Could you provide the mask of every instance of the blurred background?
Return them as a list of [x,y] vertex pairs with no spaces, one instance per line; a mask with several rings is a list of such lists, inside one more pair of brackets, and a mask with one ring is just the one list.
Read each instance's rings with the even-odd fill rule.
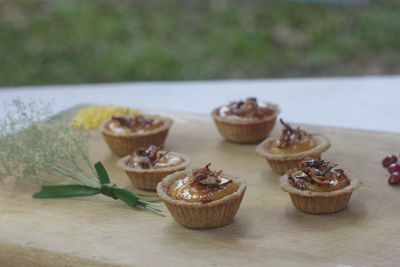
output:
[[336,0],[305,1],[217,0],[128,0],[109,1],[103,0],[0,0],[0,86],[118,82],[123,81],[239,79],[257,78],[375,75],[400,73],[400,1]]

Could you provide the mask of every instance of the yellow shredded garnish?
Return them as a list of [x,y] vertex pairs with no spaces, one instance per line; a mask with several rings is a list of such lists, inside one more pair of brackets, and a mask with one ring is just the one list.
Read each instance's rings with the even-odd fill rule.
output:
[[102,122],[109,119],[113,116],[120,116],[128,114],[136,114],[139,112],[135,109],[125,108],[112,105],[96,105],[80,109],[71,122],[70,126],[76,129],[97,129]]

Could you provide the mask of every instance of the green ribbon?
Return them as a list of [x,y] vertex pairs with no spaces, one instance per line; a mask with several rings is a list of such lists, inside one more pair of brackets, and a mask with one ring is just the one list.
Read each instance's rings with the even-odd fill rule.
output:
[[95,195],[100,193],[114,199],[119,199],[124,202],[130,206],[135,207],[139,204],[147,203],[139,200],[139,196],[131,191],[125,188],[120,187],[115,184],[111,184],[109,177],[104,167],[101,162],[98,162],[94,165],[101,185],[101,188],[78,184],[69,184],[46,186],[42,186],[41,191],[37,192],[33,194],[33,198],[39,198],[43,199],[54,198],[64,198],[71,197],[88,196]]

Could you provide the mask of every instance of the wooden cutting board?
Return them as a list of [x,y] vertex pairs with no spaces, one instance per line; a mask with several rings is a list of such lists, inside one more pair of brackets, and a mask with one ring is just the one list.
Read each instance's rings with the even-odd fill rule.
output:
[[[293,206],[287,193],[280,190],[278,181],[279,175],[272,172],[266,162],[255,154],[255,145],[240,145],[224,141],[217,131],[210,116],[164,112],[162,113],[175,119],[166,143],[166,149],[184,153],[192,157],[192,168],[212,161],[212,167],[238,176],[247,181],[248,187],[241,206],[233,222],[225,227],[203,230],[192,230],[184,228],[175,222],[164,206],[165,218],[146,211],[131,208],[118,201],[102,196],[80,198],[43,200],[31,198],[32,189],[11,189],[4,186],[0,189],[0,266],[34,265],[38,266],[71,265],[138,265],[151,266],[162,265],[190,266],[219,265],[287,265],[306,266],[311,264],[333,266],[397,266],[400,260],[400,186],[388,186],[388,172],[381,167],[381,159],[389,153],[399,152],[400,135],[380,132],[373,132],[302,125],[307,131],[325,134],[331,139],[332,147],[324,154],[324,158],[335,162],[357,174],[363,179],[364,185],[354,193],[347,209],[331,215],[309,215],[296,210]],[[93,131],[91,138],[91,154],[93,162],[101,159],[109,171],[113,183],[133,189],[124,173],[114,165],[118,158],[111,153],[98,132]],[[271,135],[277,136],[281,129],[277,125]]]

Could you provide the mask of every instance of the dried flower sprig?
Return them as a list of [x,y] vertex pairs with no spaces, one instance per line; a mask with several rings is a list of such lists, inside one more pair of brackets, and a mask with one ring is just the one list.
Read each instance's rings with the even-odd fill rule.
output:
[[[33,198],[59,198],[94,195],[100,193],[115,199],[120,199],[131,207],[141,206],[162,216],[161,210],[153,207],[158,204],[144,201],[136,194],[125,188],[112,184],[106,171],[101,162],[92,165],[89,158],[89,133],[85,131],[76,131],[71,129],[68,122],[58,119],[49,119],[52,114],[52,105],[32,102],[27,104],[17,99],[5,106],[5,116],[0,122],[0,181],[4,180],[9,177],[15,177],[17,184],[27,180],[41,181],[53,185],[43,185],[41,191],[33,194]],[[69,184],[58,184],[61,182]]]

